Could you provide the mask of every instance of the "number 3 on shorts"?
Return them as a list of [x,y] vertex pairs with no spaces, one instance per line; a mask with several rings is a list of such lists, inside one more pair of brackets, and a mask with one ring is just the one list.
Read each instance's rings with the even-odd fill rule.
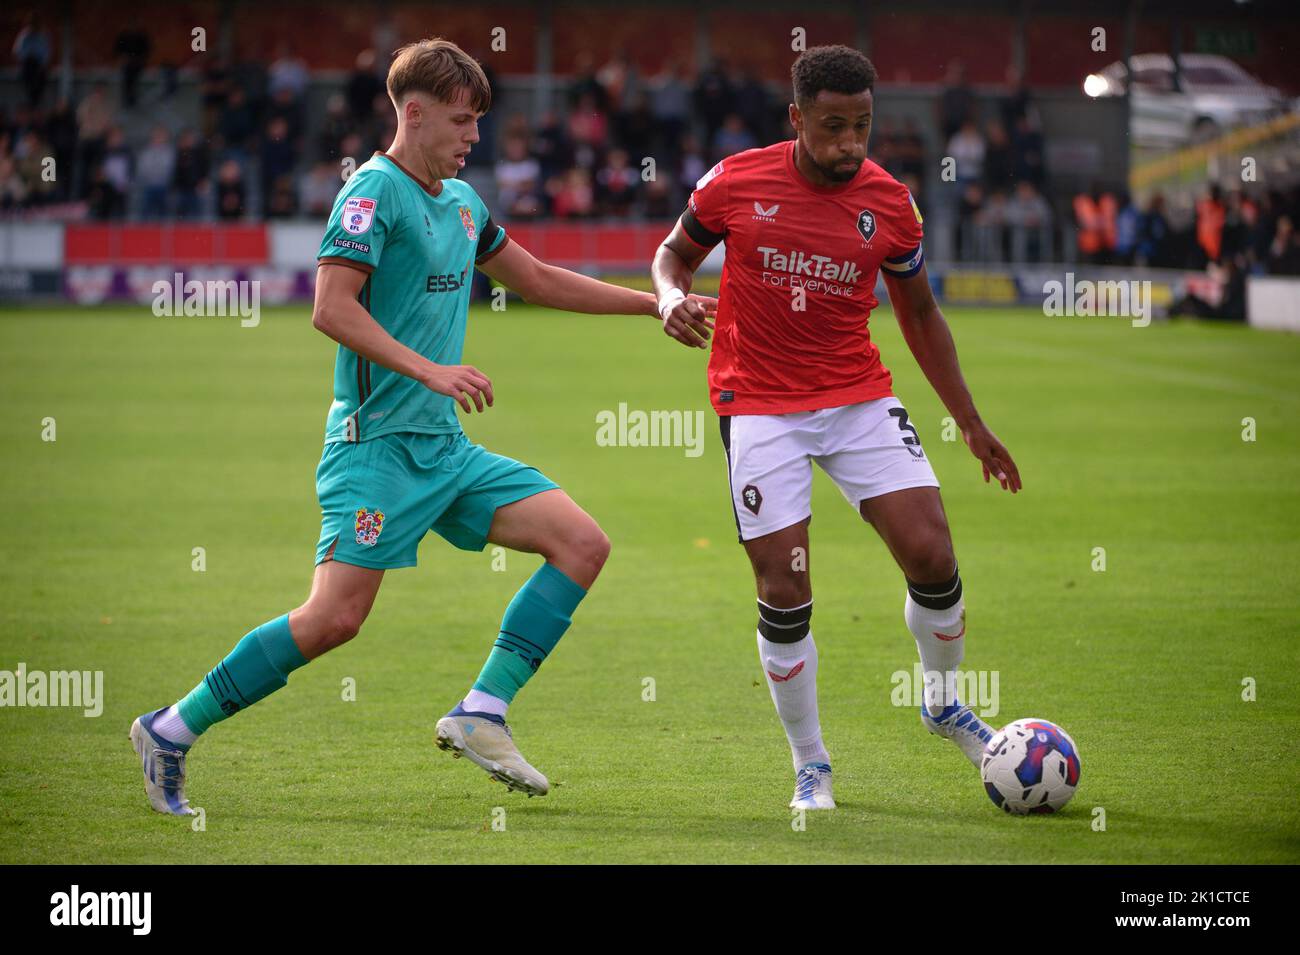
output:
[[908,414],[904,408],[900,406],[889,409],[889,414],[896,418],[900,431],[904,432],[902,441],[912,455],[917,458],[924,458],[924,452],[920,445],[920,440],[916,429],[908,420]]

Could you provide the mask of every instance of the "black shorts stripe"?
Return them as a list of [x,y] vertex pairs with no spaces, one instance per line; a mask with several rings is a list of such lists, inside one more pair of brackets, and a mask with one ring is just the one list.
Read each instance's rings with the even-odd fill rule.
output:
[[735,504],[734,488],[731,477],[731,416],[719,416],[720,428],[722,442],[726,455],[729,492],[737,534],[738,542],[743,544],[744,540],[742,534],[738,513]]

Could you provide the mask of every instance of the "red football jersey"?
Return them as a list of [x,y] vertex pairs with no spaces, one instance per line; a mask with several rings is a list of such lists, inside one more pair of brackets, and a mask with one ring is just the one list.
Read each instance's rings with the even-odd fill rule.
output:
[[922,268],[922,218],[907,188],[868,159],[851,182],[831,187],[815,186],[795,168],[793,139],[725,158],[698,181],[683,215],[683,226],[693,242],[708,247],[725,240],[726,251],[708,373],[712,405],[720,415],[789,413],[840,406],[892,395],[892,379],[868,333],[868,315],[878,303],[873,293],[879,269],[906,278]]

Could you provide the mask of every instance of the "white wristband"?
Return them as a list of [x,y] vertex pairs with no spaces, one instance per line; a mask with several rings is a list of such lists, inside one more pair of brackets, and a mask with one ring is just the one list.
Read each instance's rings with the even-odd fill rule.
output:
[[686,299],[686,295],[680,288],[672,287],[658,300],[658,311],[663,321],[666,322],[670,313],[675,307]]

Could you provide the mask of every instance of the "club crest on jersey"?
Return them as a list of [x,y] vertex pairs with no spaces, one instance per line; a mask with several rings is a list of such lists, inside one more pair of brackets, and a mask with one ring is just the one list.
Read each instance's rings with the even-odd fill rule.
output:
[[754,485],[750,484],[745,486],[742,490],[741,499],[744,506],[754,514],[757,515],[761,507],[762,499],[761,491]]
[[344,230],[353,235],[360,235],[370,230],[372,226],[377,204],[376,200],[368,198],[354,196],[346,199],[341,214],[341,223]]
[[471,210],[468,206],[460,206],[458,210],[462,224],[470,241],[476,241],[476,229]]
[[372,512],[363,507],[356,511],[355,529],[356,541],[359,546],[371,547],[375,546],[382,531],[384,520],[384,513],[377,509]]
[[866,242],[870,242],[877,230],[876,216],[869,210],[863,210],[858,213],[856,223],[857,229]]

